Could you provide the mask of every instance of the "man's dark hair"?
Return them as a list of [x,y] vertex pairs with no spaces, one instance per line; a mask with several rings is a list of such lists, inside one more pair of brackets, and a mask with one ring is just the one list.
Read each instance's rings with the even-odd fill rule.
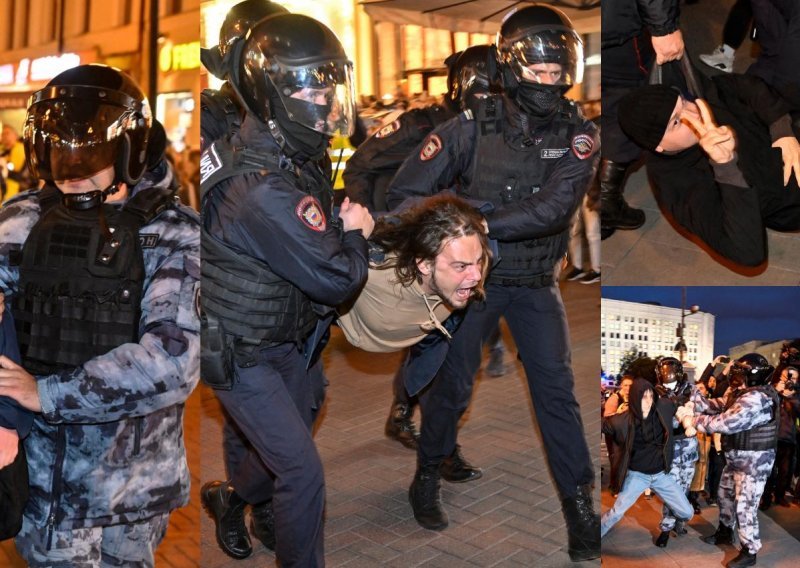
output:
[[413,281],[422,282],[422,275],[417,265],[419,260],[432,262],[448,243],[454,239],[474,235],[478,236],[483,253],[481,264],[482,279],[474,291],[474,298],[481,301],[485,296],[484,284],[491,256],[482,216],[475,208],[462,199],[452,194],[438,194],[395,216],[379,219],[371,236],[370,240],[383,248],[391,257],[383,267],[394,269],[399,282],[404,286],[409,286]]

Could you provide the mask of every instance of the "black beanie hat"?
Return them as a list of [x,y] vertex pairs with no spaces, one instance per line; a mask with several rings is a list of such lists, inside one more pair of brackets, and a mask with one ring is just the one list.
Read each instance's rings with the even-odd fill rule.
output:
[[676,89],[663,85],[649,85],[630,92],[620,100],[618,115],[619,123],[622,129],[632,141],[649,150],[654,150],[662,140],[680,94]]

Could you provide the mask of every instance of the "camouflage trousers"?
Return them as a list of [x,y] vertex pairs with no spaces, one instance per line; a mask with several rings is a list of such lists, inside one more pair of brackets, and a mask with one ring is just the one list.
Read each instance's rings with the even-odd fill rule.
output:
[[48,529],[36,526],[25,516],[23,526],[15,541],[18,552],[32,568],[105,568],[109,567],[148,568],[154,567],[154,551],[165,536],[170,514],[165,513],[137,523],[100,527],[92,527],[52,532],[50,546],[48,551]]
[[772,469],[776,454],[776,450],[760,451],[751,451],[734,450],[725,452],[726,464],[723,471],[718,493],[720,513],[719,521],[727,527],[733,528],[734,524],[738,525],[738,534],[741,545],[746,547],[751,554],[755,554],[762,546],[759,533],[758,508],[765,485]]
[[[694,436],[690,438],[683,438],[674,440],[673,445],[673,459],[671,468],[669,474],[683,491],[688,494],[694,474],[695,469],[695,465],[699,457],[697,440]],[[660,525],[660,531],[670,531],[675,529],[677,523],[674,514],[668,506],[664,504],[662,512],[662,519]]]

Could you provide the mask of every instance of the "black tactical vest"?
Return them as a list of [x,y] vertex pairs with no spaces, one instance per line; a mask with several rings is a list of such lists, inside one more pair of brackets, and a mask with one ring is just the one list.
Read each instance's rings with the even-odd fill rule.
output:
[[203,150],[216,140],[239,130],[242,122],[240,110],[229,95],[231,91],[226,82],[221,90],[204,89],[201,93],[201,131],[203,138]]
[[[204,223],[202,227],[201,250],[202,257],[201,270],[203,286],[201,302],[205,318],[219,324],[225,333],[246,344],[255,345],[266,343],[302,342],[314,328],[318,319],[310,299],[298,288],[276,275],[266,263],[238,253],[209,233]],[[244,148],[234,148],[224,140],[218,140],[204,152],[201,161],[201,173],[205,167],[201,183],[201,191],[204,200],[225,179],[246,173],[257,173],[265,175],[269,172],[281,173],[301,190],[305,189],[290,163],[280,156],[251,153]]]
[[771,385],[759,387],[755,387],[738,391],[731,395],[726,406],[726,411],[739,398],[748,392],[759,391],[767,395],[773,403],[771,420],[765,424],[749,430],[729,435],[722,435],[723,451],[733,450],[764,451],[777,448],[777,437],[780,420],[779,419],[779,395]]
[[[539,191],[558,159],[542,159],[541,151],[562,151],[561,157],[569,151],[572,138],[580,120],[566,112],[560,112],[547,131],[537,132],[525,147],[512,147],[505,141],[503,133],[504,121],[501,97],[486,97],[478,109],[476,118],[477,136],[473,160],[473,178],[468,188],[461,191],[468,198],[489,201],[497,206],[504,206],[519,201]],[[569,237],[569,227],[558,233],[540,238],[514,242],[498,242],[500,261],[489,274],[488,283],[512,286],[546,287],[552,283],[555,265],[566,253]],[[567,110],[569,103],[565,102],[563,109]]]
[[[40,194],[41,216],[31,231],[20,253],[19,293],[14,296],[14,312],[23,365],[32,374],[49,374],[80,365],[123,344],[138,341],[141,304],[145,274],[141,238],[138,230],[173,202],[173,190],[154,188],[140,191],[121,208],[106,204],[92,210],[78,211],[68,209],[60,203],[61,193],[54,187],[46,187]],[[105,232],[100,216],[101,209],[110,234]]]

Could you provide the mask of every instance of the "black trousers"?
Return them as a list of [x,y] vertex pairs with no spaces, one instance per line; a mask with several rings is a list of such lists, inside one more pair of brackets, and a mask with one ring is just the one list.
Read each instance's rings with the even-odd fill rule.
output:
[[510,287],[488,284],[486,301],[472,304],[453,339],[446,359],[432,383],[419,395],[423,418],[418,450],[419,466],[437,465],[454,450],[457,437],[457,424],[469,404],[475,376],[481,361],[481,346],[489,337],[500,316],[505,316],[524,366],[537,420],[543,439],[546,456],[553,476],[562,498],[575,496],[578,485],[592,483],[594,476],[590,454],[585,439],[580,409],[575,397],[567,319],[558,287],[555,283],[546,288]]

